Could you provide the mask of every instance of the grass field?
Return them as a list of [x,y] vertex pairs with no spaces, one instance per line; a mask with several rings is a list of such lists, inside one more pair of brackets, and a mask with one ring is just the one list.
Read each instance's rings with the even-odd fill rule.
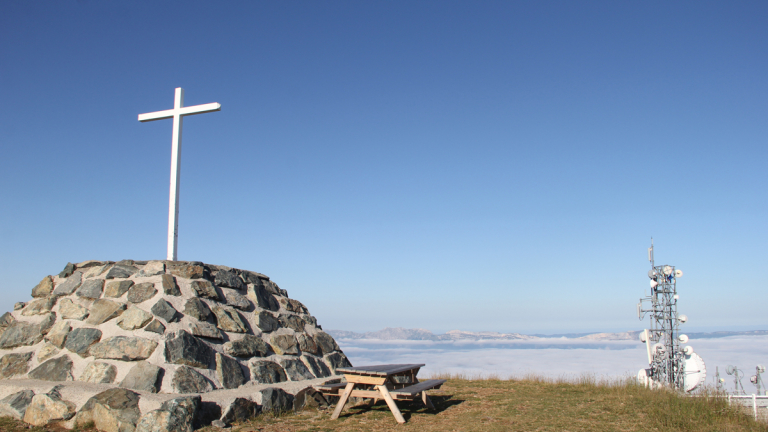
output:
[[[321,431],[340,432],[363,431],[567,431],[768,431],[768,424],[755,422],[750,416],[727,404],[722,398],[712,397],[693,398],[680,396],[672,392],[661,390],[652,391],[628,382],[600,382],[587,377],[574,382],[547,380],[535,378],[509,380],[489,379],[471,379],[453,376],[442,388],[431,393],[436,410],[429,411],[419,403],[398,403],[407,423],[399,426],[384,403],[351,407],[337,420],[330,420],[330,409],[324,410],[309,409],[296,413],[262,415],[248,422],[231,426],[231,432],[278,432]],[[32,428],[6,418],[0,418],[0,430],[11,432],[49,432],[62,430],[53,428]],[[201,430],[207,432],[222,431],[218,428],[208,427]]]

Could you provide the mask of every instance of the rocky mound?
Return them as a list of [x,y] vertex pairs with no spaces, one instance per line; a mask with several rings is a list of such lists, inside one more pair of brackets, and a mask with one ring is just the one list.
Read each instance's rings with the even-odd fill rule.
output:
[[[15,304],[14,311],[0,316],[0,402],[0,415],[12,415],[36,426],[56,421],[68,427],[93,421],[100,430],[130,431],[183,430],[216,420],[224,423],[271,408],[287,409],[306,402],[307,395],[322,403],[308,385],[332,376],[336,368],[350,364],[332,337],[324,332],[302,303],[291,298],[264,274],[195,262],[149,261],[126,260],[118,262],[90,261],[68,265],[56,276],[46,276],[32,291],[33,301]],[[157,425],[170,422],[186,427],[163,429]]]

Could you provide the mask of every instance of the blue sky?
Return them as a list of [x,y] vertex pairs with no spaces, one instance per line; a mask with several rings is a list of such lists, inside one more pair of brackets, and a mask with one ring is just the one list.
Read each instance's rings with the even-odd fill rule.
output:
[[174,87],[184,87],[186,106],[219,101],[222,111],[185,119],[181,174],[179,257],[263,272],[308,306],[324,327],[367,332],[389,326],[536,333],[633,330],[644,327],[635,317],[635,305],[648,286],[646,249],[654,236],[657,261],[682,268],[680,311],[688,315],[690,330],[766,329],[766,138],[768,130],[768,2],[375,2],[40,2],[4,1],[0,7],[0,191],[0,310],[29,299],[29,291],[45,275],[59,272],[68,261],[165,258],[171,122],[138,123],[137,114],[172,108]]

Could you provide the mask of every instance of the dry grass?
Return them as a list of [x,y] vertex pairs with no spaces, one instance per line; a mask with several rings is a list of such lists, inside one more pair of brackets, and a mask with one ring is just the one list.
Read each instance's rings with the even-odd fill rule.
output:
[[[535,376],[512,379],[484,378],[451,375],[442,377],[450,380],[440,390],[431,392],[436,411],[428,410],[419,403],[398,403],[407,423],[399,426],[384,403],[380,402],[374,406],[365,405],[348,408],[338,420],[330,420],[330,409],[320,411],[313,409],[279,415],[265,414],[245,423],[232,425],[231,432],[306,432],[398,431],[436,432],[451,431],[733,431],[751,431],[768,432],[768,425],[757,422],[734,406],[730,407],[724,399],[714,394],[693,398],[662,390],[653,391],[636,385],[630,380],[611,380],[585,376],[574,378],[547,379]],[[0,418],[0,430],[11,432],[58,432],[62,430],[47,428],[32,428],[6,418]],[[221,429],[206,427],[201,432],[215,432]]]

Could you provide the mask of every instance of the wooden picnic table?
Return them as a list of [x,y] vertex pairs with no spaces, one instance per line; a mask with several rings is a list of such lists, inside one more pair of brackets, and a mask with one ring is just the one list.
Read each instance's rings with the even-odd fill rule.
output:
[[427,390],[439,388],[446,380],[429,380],[420,382],[416,376],[419,370],[425,364],[391,364],[341,368],[336,368],[337,373],[343,373],[347,382],[320,386],[315,388],[325,394],[341,397],[330,419],[337,419],[349,397],[372,398],[374,403],[379,399],[384,399],[398,423],[406,423],[394,400],[413,400],[419,397],[428,408],[435,409],[426,392]]

